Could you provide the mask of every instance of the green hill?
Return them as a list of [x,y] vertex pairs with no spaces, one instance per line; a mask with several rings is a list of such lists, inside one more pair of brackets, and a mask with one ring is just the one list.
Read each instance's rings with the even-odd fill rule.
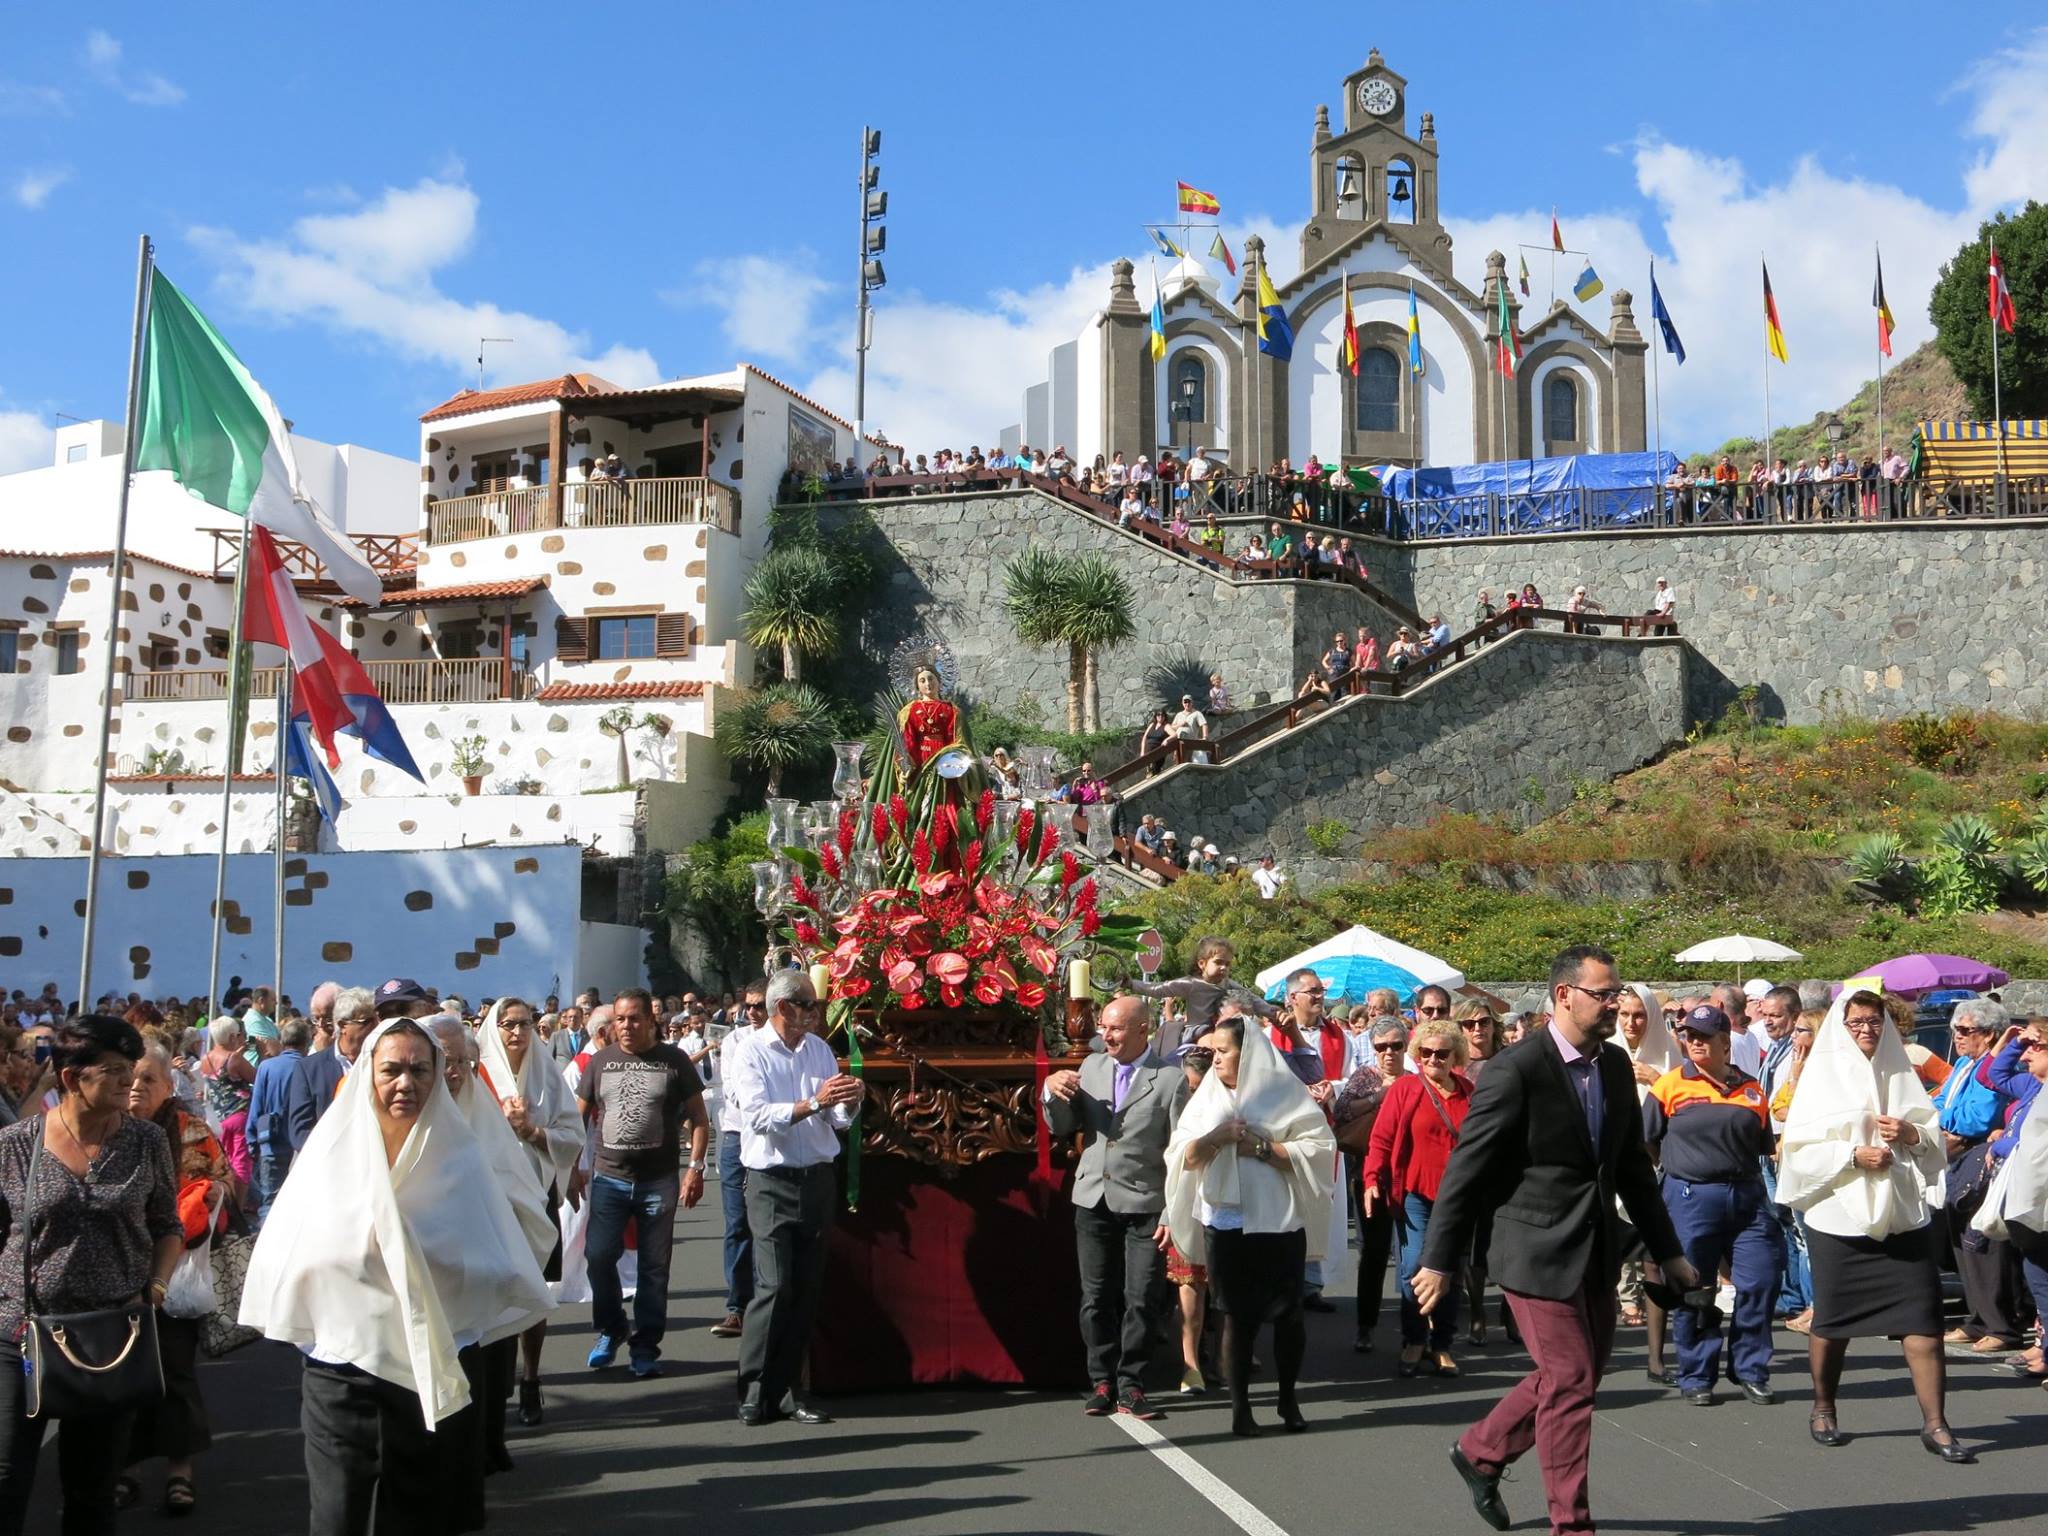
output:
[[[1918,419],[1969,415],[1963,387],[1931,340],[1885,371],[1885,443],[1906,444]],[[1772,458],[1811,459],[1829,447],[1825,426],[1830,415],[1839,415],[1847,431],[1843,449],[1860,460],[1878,451],[1877,384],[1873,376],[1838,411],[1817,413],[1809,422],[1774,429]],[[1758,454],[1758,440],[1752,435],[1732,438],[1711,451],[1695,451],[1688,455],[1690,462],[1710,461],[1723,452],[1744,469]]]

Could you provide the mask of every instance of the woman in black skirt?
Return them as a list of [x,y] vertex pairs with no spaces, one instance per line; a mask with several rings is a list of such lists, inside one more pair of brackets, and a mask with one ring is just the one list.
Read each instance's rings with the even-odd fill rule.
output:
[[1815,1306],[1808,1348],[1815,1393],[1809,1431],[1817,1444],[1833,1448],[1845,1442],[1837,1421],[1837,1392],[1849,1341],[1855,1337],[1901,1338],[1923,1420],[1922,1445],[1945,1462],[1968,1463],[1976,1458],[1956,1440],[1945,1420],[1945,1364],[1941,1339],[1941,1292],[1930,1220],[1946,1163],[1936,1114],[1876,991],[1859,989],[1838,1000],[1815,1041],[1791,1103],[1782,1145],[1779,1198],[1807,1217]]

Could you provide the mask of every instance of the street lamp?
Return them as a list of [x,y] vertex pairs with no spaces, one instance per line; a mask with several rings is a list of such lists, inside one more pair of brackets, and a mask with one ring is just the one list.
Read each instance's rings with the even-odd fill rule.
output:
[[1824,426],[1824,431],[1832,450],[1838,450],[1848,431],[1838,415],[1831,412]]
[[872,337],[870,294],[886,284],[886,274],[879,258],[886,247],[886,227],[880,222],[888,213],[888,193],[878,187],[879,166],[874,163],[880,152],[881,130],[864,127],[861,133],[859,276],[858,285],[856,359],[856,410],[854,456],[857,469],[865,470],[864,423],[865,359]]
[[1183,446],[1183,462],[1190,456],[1192,447],[1192,430],[1196,412],[1195,399],[1197,387],[1195,379],[1191,376],[1185,376],[1180,383],[1180,399],[1171,403],[1171,409],[1174,416],[1185,422],[1187,429]]

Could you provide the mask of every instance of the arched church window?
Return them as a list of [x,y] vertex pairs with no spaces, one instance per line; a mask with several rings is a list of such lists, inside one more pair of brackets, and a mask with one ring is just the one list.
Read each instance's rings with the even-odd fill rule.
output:
[[1579,393],[1576,381],[1569,373],[1552,373],[1544,383],[1544,437],[1553,442],[1574,442],[1579,440]]
[[1207,368],[1203,359],[1197,354],[1183,352],[1177,359],[1173,369],[1171,407],[1174,419],[1205,423],[1208,419],[1207,398]]
[[1401,362],[1392,351],[1383,347],[1370,347],[1361,352],[1355,390],[1355,427],[1359,432],[1398,432],[1401,428]]

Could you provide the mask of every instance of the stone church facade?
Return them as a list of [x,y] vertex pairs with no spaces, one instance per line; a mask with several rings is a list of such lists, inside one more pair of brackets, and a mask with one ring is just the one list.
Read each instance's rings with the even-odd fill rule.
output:
[[[1284,263],[1267,269],[1294,332],[1293,357],[1284,363],[1257,350],[1255,264],[1273,260],[1257,235],[1247,240],[1232,293],[1193,259],[1160,274],[1168,353],[1156,363],[1150,353],[1151,280],[1123,258],[1113,265],[1109,301],[1074,341],[1054,349],[1048,381],[1027,392],[1021,436],[1034,447],[1065,446],[1082,461],[1121,450],[1127,460],[1198,442],[1241,472],[1276,460],[1445,465],[1556,454],[1637,451],[1646,447],[1645,347],[1627,290],[1610,290],[1606,332],[1564,300],[1527,315],[1503,254],[1491,252],[1475,288],[1454,272],[1452,239],[1440,221],[1439,145],[1433,113],[1421,112],[1417,133],[1408,130],[1408,87],[1376,51],[1343,84],[1343,128],[1333,131],[1327,107],[1318,106],[1310,152],[1313,198],[1299,241],[1299,270],[1283,281]],[[1502,286],[1523,353],[1514,378],[1502,378],[1493,359]],[[1339,364],[1346,280],[1362,351],[1357,378]],[[1424,366],[1419,377],[1408,366],[1407,323],[1410,285],[1417,299]]]

